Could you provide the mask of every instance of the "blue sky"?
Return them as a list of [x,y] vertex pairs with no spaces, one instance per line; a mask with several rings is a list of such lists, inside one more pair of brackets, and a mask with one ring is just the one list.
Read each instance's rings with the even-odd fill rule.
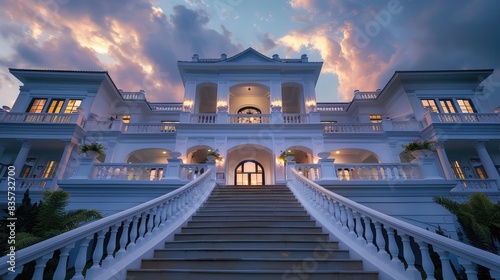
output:
[[[92,70],[107,70],[118,87],[128,91],[145,90],[149,100],[155,102],[182,101],[183,89],[176,65],[177,60],[190,60],[194,52],[205,58],[218,58],[222,52],[232,56],[250,46],[268,56],[278,54],[282,57],[297,58],[305,52],[311,61],[323,61],[324,65],[316,89],[318,101],[350,101],[355,89],[370,91],[384,86],[396,70],[470,69],[479,68],[500,68],[500,33],[497,29],[500,24],[500,1],[486,0],[447,0],[425,1],[399,0],[153,0],[44,0],[0,1],[0,105],[11,105],[17,96],[20,83],[8,73],[7,67],[26,68]],[[496,72],[487,86],[500,95],[500,76]]]

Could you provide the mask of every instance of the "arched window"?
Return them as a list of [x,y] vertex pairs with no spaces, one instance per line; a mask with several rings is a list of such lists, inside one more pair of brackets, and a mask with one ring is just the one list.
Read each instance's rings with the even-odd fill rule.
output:
[[[262,114],[261,110],[255,107],[248,106],[242,108],[238,110],[237,114],[248,115],[258,115]],[[261,116],[246,116],[244,117],[238,117],[238,123],[260,123],[263,121],[262,120]]]
[[264,170],[261,164],[256,161],[251,160],[247,160],[242,162],[235,168],[235,185],[265,185],[265,177]]

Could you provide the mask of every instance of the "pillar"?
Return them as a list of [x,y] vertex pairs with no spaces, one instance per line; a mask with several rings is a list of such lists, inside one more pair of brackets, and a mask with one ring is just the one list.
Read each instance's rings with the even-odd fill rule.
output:
[[71,141],[70,141],[65,144],[65,148],[62,156],[59,162],[58,168],[54,176],[55,180],[59,180],[63,179],[64,174],[68,164],[71,154],[73,150],[76,145],[77,144]]
[[333,159],[320,159],[321,172],[320,177],[321,175],[321,180],[339,180],[337,176],[337,171],[334,164],[335,159],[331,158]]
[[499,180],[499,175],[491,158],[484,144],[486,142],[482,141],[477,141],[475,144],[475,148],[478,155],[488,176],[488,178],[493,179]]
[[442,142],[438,142],[435,146],[439,161],[444,173],[446,179],[451,180],[455,179],[455,177],[451,168],[450,163],[445,150],[444,143]]
[[25,163],[30,151],[32,142],[25,140],[22,144],[19,152],[14,162],[14,168],[15,166],[17,176],[20,176]]

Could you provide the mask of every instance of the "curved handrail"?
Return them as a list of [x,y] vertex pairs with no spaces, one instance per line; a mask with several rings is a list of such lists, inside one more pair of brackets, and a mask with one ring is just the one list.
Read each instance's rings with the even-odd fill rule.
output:
[[[82,275],[86,262],[89,241],[94,240],[95,250],[91,258],[94,262],[94,266],[88,270],[85,278],[92,279],[91,275],[97,275],[92,270],[102,272],[101,268],[105,262],[107,270],[111,267],[109,263],[121,258],[131,249],[137,251],[141,245],[147,243],[147,239],[151,239],[155,230],[162,226],[168,226],[161,231],[163,232],[187,212],[191,214],[197,209],[188,206],[200,205],[208,196],[215,186],[215,182],[210,179],[211,170],[207,170],[204,174],[180,188],[154,199],[131,208],[82,226],[31,246],[17,251],[15,260],[16,274],[9,273],[9,256],[0,257],[0,275],[5,279],[13,278],[21,271],[24,264],[37,260],[37,270],[41,266],[41,271],[36,270],[33,279],[38,279],[37,275],[43,277],[43,271],[45,264],[52,256],[58,250],[65,254],[66,261],[71,249],[76,246],[80,246],[79,250],[72,250],[73,254],[78,254],[75,263],[76,273],[74,279],[84,279]],[[119,248],[111,245],[104,249],[103,240],[108,231],[116,241],[118,229],[122,228],[124,232],[128,232],[129,227],[133,227],[130,233],[120,238]],[[56,274],[60,273],[59,277],[53,279],[63,279],[66,272],[66,264],[62,263],[56,270]],[[102,259],[106,250],[108,254],[105,259]]]
[[[500,275],[500,256],[445,237],[405,222],[367,207],[330,191],[299,174],[296,170],[292,170],[289,186],[303,204],[307,204],[316,210],[312,215],[320,222],[329,221],[330,225],[323,225],[327,228],[336,228],[334,235],[342,234],[347,237],[358,242],[367,254],[377,255],[380,259],[392,264],[388,266],[395,268],[394,274],[398,273],[398,268],[405,267],[398,257],[398,253],[403,256],[408,266],[404,272],[410,279],[420,279],[420,274],[414,266],[416,256],[412,251],[410,244],[410,236],[419,245],[422,256],[422,265],[426,275],[433,275],[434,269],[429,254],[428,245],[432,245],[434,249],[440,256],[444,279],[453,279],[454,277],[449,261],[448,252],[458,257],[460,263],[466,270],[467,275],[475,275],[475,264],[481,265],[490,269],[491,276],[498,280]],[[401,237],[403,245],[402,251],[396,244],[395,235]],[[386,229],[386,235],[389,242],[388,251],[386,247],[382,229]],[[375,225],[375,233],[372,229],[371,224]],[[397,255],[391,259],[390,255]],[[375,235],[376,240],[372,240]]]

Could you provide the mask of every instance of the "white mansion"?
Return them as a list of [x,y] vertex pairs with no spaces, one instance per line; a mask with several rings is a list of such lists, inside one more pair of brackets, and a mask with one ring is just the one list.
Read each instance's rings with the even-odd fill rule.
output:
[[[327,190],[402,221],[431,232],[440,227],[453,239],[463,238],[453,216],[431,200],[437,195],[464,201],[470,193],[483,192],[497,203],[500,193],[500,104],[490,104],[487,90],[480,84],[493,73],[493,69],[434,71],[397,71],[383,88],[369,92],[355,91],[351,102],[317,102],[315,88],[322,66],[322,62],[309,62],[306,54],[298,59],[284,59],[276,55],[269,57],[249,48],[235,56],[209,59],[194,55],[190,61],[179,61],[178,66],[185,90],[183,103],[149,102],[145,91],[131,92],[118,89],[106,71],[85,71],[10,69],[11,74],[23,83],[14,105],[0,112],[0,179],[4,189],[8,166],[15,166],[18,200],[27,187],[36,198],[38,190],[62,188],[72,194],[69,208],[96,208],[108,216],[175,190],[191,182],[215,182],[219,185],[254,185],[263,187],[289,184],[322,186]],[[333,214],[338,206],[329,193],[304,196],[349,228],[360,230],[360,220],[370,216],[354,205],[343,214]],[[403,146],[416,140],[430,141],[436,150],[420,156],[405,154]],[[105,152],[96,158],[79,153],[80,145],[93,143],[103,144]],[[164,224],[167,206],[156,206],[147,214],[160,216],[145,231]],[[440,248],[469,259],[468,249],[452,250],[449,244]],[[191,197],[184,194],[179,200],[181,206]],[[390,226],[399,232],[404,230],[395,223]],[[113,233],[114,224],[102,224]],[[420,236],[413,230],[410,235],[417,241]],[[487,255],[479,263],[486,266]],[[342,209],[350,203],[339,202]],[[135,223],[131,216],[124,220]],[[212,153],[218,154],[214,161]]]

